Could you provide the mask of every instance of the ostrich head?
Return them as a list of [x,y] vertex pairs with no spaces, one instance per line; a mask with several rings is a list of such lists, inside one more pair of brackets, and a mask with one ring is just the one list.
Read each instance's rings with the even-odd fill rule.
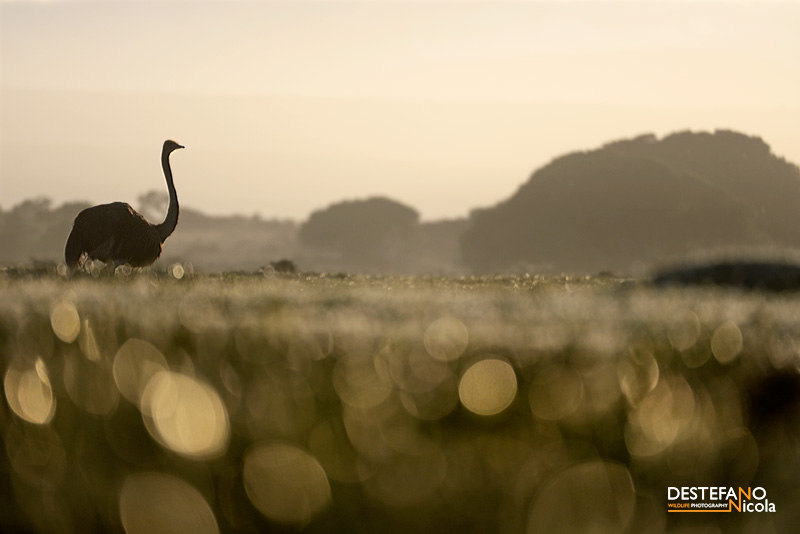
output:
[[168,140],[164,142],[164,144],[163,148],[165,152],[170,153],[175,150],[178,149],[182,149],[185,147],[172,140]]

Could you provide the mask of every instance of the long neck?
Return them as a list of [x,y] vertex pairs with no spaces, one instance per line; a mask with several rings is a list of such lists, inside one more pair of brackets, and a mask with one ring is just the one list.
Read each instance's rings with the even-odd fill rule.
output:
[[169,161],[169,153],[165,148],[162,152],[161,161],[169,193],[169,207],[164,221],[156,226],[162,243],[171,235],[177,225],[179,213],[179,208],[176,191],[174,186],[172,173]]

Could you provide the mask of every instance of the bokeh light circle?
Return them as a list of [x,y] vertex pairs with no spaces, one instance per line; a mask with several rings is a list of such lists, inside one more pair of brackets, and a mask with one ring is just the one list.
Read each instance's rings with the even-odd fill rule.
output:
[[331,490],[325,471],[314,456],[292,445],[281,443],[259,445],[249,450],[244,460],[243,477],[245,489],[249,499],[260,512],[269,519],[280,523],[303,527],[328,506],[331,500]]
[[588,532],[609,534],[622,533],[630,521],[635,507],[636,497],[632,478],[628,470],[624,465],[605,461],[594,461],[570,467],[556,474],[544,485],[534,503],[529,517],[528,532],[569,533]]
[[208,384],[195,378],[178,373],[161,371],[154,375],[148,383],[142,396],[142,411],[147,429],[158,442],[179,454],[196,459],[206,459],[219,456],[226,450],[230,433],[230,424],[226,408],[216,391]]
[[546,420],[557,420],[567,417],[577,410],[584,397],[584,387],[580,376],[571,366],[555,367],[540,375],[531,385],[529,393],[529,400],[532,412],[536,417]]
[[730,321],[726,321],[716,328],[711,339],[711,346],[714,356],[719,363],[726,364],[732,362],[739,354],[743,347],[743,336],[739,327],[734,323]]
[[60,301],[52,308],[50,316],[51,325],[56,336],[62,341],[66,343],[71,343],[77,339],[81,326],[80,317],[74,303],[67,301]]
[[178,533],[207,534],[217,534],[219,530],[215,517],[209,505],[197,489],[186,482],[174,476],[153,472],[131,474],[126,478],[121,490],[119,500],[120,518],[126,534]]
[[120,393],[129,401],[139,407],[142,394],[147,384],[154,375],[162,371],[168,371],[168,364],[161,352],[153,345],[143,340],[136,338],[130,338],[118,349],[113,362],[113,376]]
[[21,364],[14,365],[8,369],[4,378],[4,390],[9,406],[16,415],[30,423],[39,424],[49,423],[55,413],[56,401],[45,364],[41,359],[37,359],[35,363],[26,368]]
[[674,349],[678,351],[684,351],[689,349],[695,345],[701,333],[701,325],[698,316],[690,310],[686,310],[682,314],[678,315],[668,327],[667,333],[670,342]]
[[499,414],[513,402],[517,392],[517,379],[514,370],[510,364],[502,359],[488,358],[475,363],[466,370],[461,379],[459,386],[459,398],[466,409],[478,415],[489,416]]
[[179,280],[183,278],[185,274],[184,266],[179,263],[175,263],[170,267],[169,271],[172,277]]
[[668,380],[660,380],[656,388],[643,398],[636,408],[629,413],[624,432],[624,439],[630,454],[639,457],[651,457],[661,454],[677,440],[680,434],[690,423],[695,413],[696,403],[691,386],[681,377],[674,377]]
[[462,355],[468,346],[469,338],[468,330],[463,322],[453,317],[446,316],[438,319],[429,325],[424,334],[423,341],[425,347],[428,353],[434,358],[441,361],[451,361],[456,359]]

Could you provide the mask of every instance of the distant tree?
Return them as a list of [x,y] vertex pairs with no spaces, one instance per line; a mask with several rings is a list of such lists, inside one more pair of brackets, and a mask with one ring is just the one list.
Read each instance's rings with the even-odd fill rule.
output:
[[0,247],[1,252],[0,261],[4,262],[37,259],[42,259],[38,245],[49,224],[49,211],[51,200],[42,197],[24,201],[14,207],[5,215],[0,233]]
[[339,265],[362,265],[368,270],[395,271],[393,265],[404,262],[403,253],[407,248],[408,240],[415,236],[419,229],[419,213],[414,209],[387,198],[375,197],[364,200],[344,201],[314,212],[306,222],[301,225],[299,236],[303,245],[336,254],[343,261]]
[[63,259],[64,245],[75,217],[82,209],[88,207],[87,203],[77,202],[65,204],[55,209],[51,209],[51,200],[46,198],[38,198],[25,201],[0,214],[0,263],[27,262],[33,260],[58,261]]
[[169,201],[169,196],[166,192],[158,190],[152,190],[138,196],[137,200],[139,203],[138,211],[151,221],[160,221],[166,212]]
[[296,274],[299,270],[296,264],[292,260],[286,259],[282,259],[277,261],[270,261],[270,266],[274,271],[275,273],[286,274]]

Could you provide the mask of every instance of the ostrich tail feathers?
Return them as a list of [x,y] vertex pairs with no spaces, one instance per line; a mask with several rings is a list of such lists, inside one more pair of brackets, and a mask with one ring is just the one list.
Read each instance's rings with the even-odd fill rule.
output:
[[83,251],[75,231],[73,229],[68,238],[65,248],[65,261],[68,267],[72,268],[76,267]]

